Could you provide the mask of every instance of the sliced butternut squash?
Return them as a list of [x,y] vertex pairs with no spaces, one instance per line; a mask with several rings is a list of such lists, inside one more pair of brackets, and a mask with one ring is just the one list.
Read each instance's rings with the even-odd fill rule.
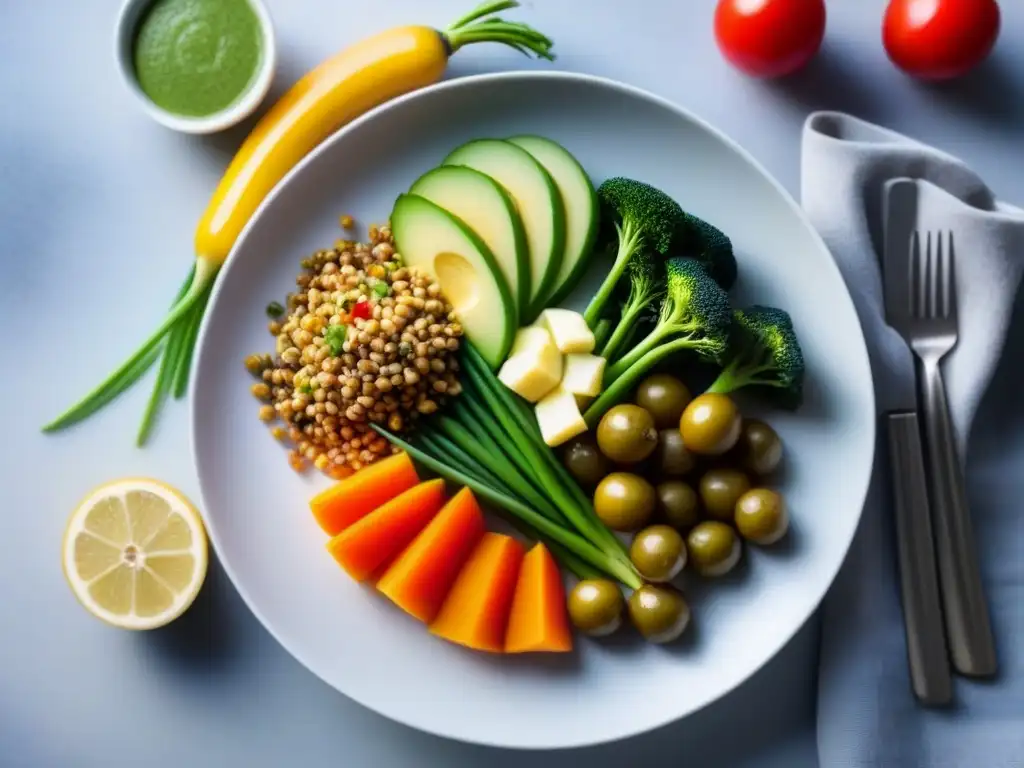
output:
[[383,504],[416,485],[421,481],[408,454],[401,452],[370,465],[315,496],[310,502],[310,507],[315,518],[321,527],[328,535],[335,536]]
[[357,581],[365,581],[396,556],[423,530],[444,504],[444,480],[437,479],[421,483],[397,496],[329,540],[327,548],[342,567]]
[[484,517],[470,488],[463,488],[447,502],[440,512],[387,569],[377,583],[378,590],[406,612],[427,624],[435,618],[461,569],[485,532]]
[[520,569],[506,634],[505,649],[506,653],[547,652],[566,652],[572,650],[572,638],[567,614],[565,593],[560,571],[552,556],[542,543],[537,543],[526,555]]
[[511,606],[524,551],[519,542],[505,535],[487,532],[480,540],[460,572],[439,613],[430,626],[431,633],[457,644],[481,651],[502,652]]

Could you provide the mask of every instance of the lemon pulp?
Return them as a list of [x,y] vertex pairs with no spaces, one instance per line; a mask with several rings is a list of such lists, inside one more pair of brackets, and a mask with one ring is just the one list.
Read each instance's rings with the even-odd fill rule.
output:
[[168,623],[186,610],[198,594],[207,570],[208,544],[200,515],[181,493],[157,480],[127,479],[109,483],[93,491],[72,513],[65,533],[63,559],[65,575],[77,599],[93,615],[115,626],[131,629],[151,629]]

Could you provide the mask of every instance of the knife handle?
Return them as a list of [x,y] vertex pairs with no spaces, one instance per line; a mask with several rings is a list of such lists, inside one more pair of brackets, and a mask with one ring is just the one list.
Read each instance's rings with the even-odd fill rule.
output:
[[911,682],[915,694],[922,703],[932,706],[948,704],[952,699],[952,678],[945,634],[932,532],[919,421],[915,411],[899,411],[887,414],[890,474],[893,488],[899,573]]

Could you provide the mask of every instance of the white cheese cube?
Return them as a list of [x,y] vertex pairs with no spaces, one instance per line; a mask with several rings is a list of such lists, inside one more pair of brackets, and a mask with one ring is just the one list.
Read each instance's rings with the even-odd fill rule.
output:
[[507,360],[499,371],[498,378],[510,389],[531,403],[536,403],[558,385],[561,368],[561,355],[556,358],[557,369],[545,366],[539,357],[518,356]]
[[600,394],[606,362],[605,358],[587,353],[573,353],[565,356],[561,386],[576,396],[579,403],[580,396],[594,397]]
[[532,325],[521,328],[517,331],[511,348],[509,354],[510,358],[524,352],[539,350],[545,347],[554,345],[553,339],[547,329],[536,325]]
[[513,345],[512,353],[499,370],[498,379],[509,388],[530,402],[536,402],[556,387],[562,378],[563,360],[549,333],[544,328],[528,327],[519,330]]
[[540,325],[546,328],[551,335],[558,350],[564,354],[577,353],[588,353],[594,350],[595,344],[594,335],[581,314],[571,310],[556,308],[550,308],[543,311],[538,321]]
[[543,439],[548,446],[555,447],[586,431],[587,427],[573,394],[559,385],[535,405],[535,413]]

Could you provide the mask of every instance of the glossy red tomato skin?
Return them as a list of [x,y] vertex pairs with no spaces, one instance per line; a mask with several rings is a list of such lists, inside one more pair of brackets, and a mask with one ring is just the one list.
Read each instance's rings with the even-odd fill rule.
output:
[[826,12],[824,0],[719,0],[715,15],[714,26],[717,43],[725,58],[738,69],[754,77],[771,78],[787,75],[805,66],[819,49],[825,32]]
[[1000,27],[1000,12],[996,0],[892,0],[886,10],[883,25],[883,43],[890,60],[909,75],[928,80],[947,80],[964,75],[988,56],[998,36]]

